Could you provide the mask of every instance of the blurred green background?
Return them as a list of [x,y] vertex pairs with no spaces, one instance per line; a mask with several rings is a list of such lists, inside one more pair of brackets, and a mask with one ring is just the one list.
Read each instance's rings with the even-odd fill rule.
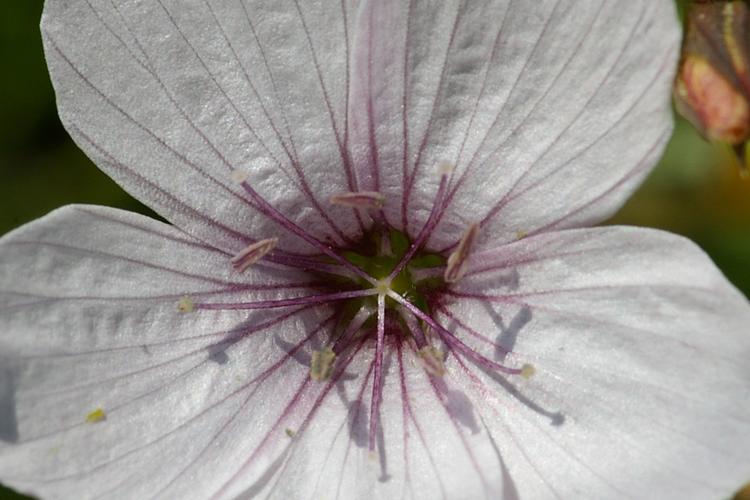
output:
[[[0,4],[0,52],[2,56],[4,77],[0,78],[0,224],[0,235],[57,207],[71,203],[91,203],[117,207],[153,215],[148,209],[133,199],[96,168],[74,144],[60,125],[42,51],[38,27],[43,0],[2,0]],[[680,120],[663,160],[638,192],[610,222],[660,228],[687,236],[704,248],[733,283],[750,297],[750,180],[741,180],[731,155],[702,141],[688,124]],[[0,499],[24,498],[0,487]],[[750,500],[749,490],[743,499]]]

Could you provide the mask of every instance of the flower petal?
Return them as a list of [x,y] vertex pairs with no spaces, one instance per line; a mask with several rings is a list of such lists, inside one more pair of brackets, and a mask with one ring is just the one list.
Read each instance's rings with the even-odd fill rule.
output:
[[[293,308],[283,310],[178,312],[177,304],[183,294],[197,300],[259,300],[304,293],[308,287],[297,275],[258,264],[239,274],[232,269],[229,256],[208,247],[168,225],[122,211],[95,207],[65,207],[0,239],[0,333],[0,480],[20,490],[51,498],[158,497],[204,498],[219,488],[228,463],[244,458],[245,447],[256,446],[294,396],[299,381],[307,381],[309,368],[303,362],[322,327],[328,326],[330,311]],[[191,473],[190,490],[172,495],[185,473]]]
[[419,355],[407,344],[389,336],[385,359],[383,396],[376,452],[372,454],[368,451],[369,399],[373,376],[373,355],[364,349],[349,362],[344,372],[352,375],[334,382],[332,390],[316,404],[308,423],[298,431],[280,456],[279,466],[266,481],[257,482],[245,490],[262,498],[282,499],[287,498],[513,498],[515,487],[493,438],[471,400],[449,379],[431,378],[417,360]]
[[105,170],[134,195],[195,236],[225,250],[238,251],[250,241],[282,235],[281,249],[309,250],[250,207],[245,195],[230,179],[233,169],[245,169],[254,188],[277,208],[320,238],[342,242],[361,227],[351,209],[327,206],[326,200],[338,193],[373,189],[386,195],[386,213],[394,225],[425,220],[434,195],[437,165],[447,161],[457,165],[448,213],[432,244],[450,244],[478,214],[490,232],[510,241],[519,230],[528,233],[547,227],[566,227],[600,219],[613,211],[641,180],[660,153],[671,127],[668,93],[678,46],[678,31],[671,1],[604,2],[483,0],[479,2],[343,2],[334,6],[295,0],[267,3],[156,0],[116,5],[102,0],[47,2],[43,22],[46,52],[65,125],[82,148]]
[[181,228],[221,249],[238,252],[251,240],[282,236],[281,248],[305,247],[295,238],[288,238],[269,220],[251,208],[242,189],[232,182],[231,173],[238,168],[246,172],[252,185],[267,200],[323,240],[327,235],[339,242],[358,228],[352,210],[327,206],[330,195],[356,189],[343,146],[346,115],[346,32],[341,9],[303,2],[265,3],[156,0],[148,2],[112,2],[101,0],[47,1],[42,24],[47,59],[57,93],[60,116],[74,139],[98,165],[134,195]]
[[356,163],[369,163],[373,169],[366,188],[384,191],[387,200],[404,198],[402,206],[385,205],[390,222],[407,225],[413,234],[427,218],[438,181],[438,166],[447,161],[455,165],[452,199],[445,220],[433,237],[433,246],[455,243],[468,224],[481,221],[495,242],[513,240],[518,231],[530,233],[546,227],[568,227],[601,220],[613,212],[637,186],[660,155],[671,130],[670,88],[679,47],[679,29],[672,0],[642,0],[629,2],[552,0],[538,1],[435,1],[367,1],[360,9],[354,31],[351,116],[351,139]]
[[685,239],[653,230],[616,227],[559,232],[533,237],[473,257],[465,278],[454,287],[442,309],[444,319],[468,345],[507,364],[533,363],[537,372],[530,380],[494,378],[452,355],[447,362],[449,373],[463,373],[467,394],[491,408],[481,407],[486,419],[495,419],[500,448],[522,497],[544,496],[605,498],[620,496],[670,498],[700,498],[728,496],[748,478],[750,438],[750,369],[747,362],[750,351],[750,304],[727,281],[699,249]]

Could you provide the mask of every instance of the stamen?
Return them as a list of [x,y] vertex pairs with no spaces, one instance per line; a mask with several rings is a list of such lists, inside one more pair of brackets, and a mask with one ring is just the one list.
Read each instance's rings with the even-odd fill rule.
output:
[[290,428],[286,428],[285,430],[285,434],[290,438],[293,438],[295,435],[296,434],[294,430]]
[[449,331],[434,320],[427,314],[395,292],[389,292],[388,296],[404,306],[415,316],[425,322],[437,332],[446,344],[457,351],[474,360],[477,364],[486,369],[491,370],[495,370],[510,375],[522,375],[522,368],[510,368],[487,358],[483,356],[462,342]]
[[331,348],[327,348],[321,351],[313,351],[310,372],[311,378],[316,381],[323,381],[328,379],[331,375],[336,355]]
[[479,224],[473,223],[466,231],[462,237],[456,249],[450,255],[447,261],[447,265],[445,270],[444,277],[445,281],[449,283],[454,283],[459,281],[465,274],[465,265],[466,261],[469,256],[478,235],[479,228]]
[[241,310],[268,309],[300,305],[321,304],[330,302],[374,295],[378,293],[375,289],[364,289],[362,290],[357,290],[292,298],[250,302],[224,303],[203,303],[193,304],[193,309],[220,310]]
[[417,237],[399,263],[393,270],[389,276],[391,280],[398,275],[426,241],[439,221],[440,208],[447,189],[448,178],[453,169],[452,165],[448,164],[442,164],[440,168],[441,177],[439,186],[434,200],[432,209],[427,221]]
[[239,184],[250,196],[257,205],[257,209],[262,213],[271,219],[283,228],[301,238],[326,255],[330,257],[362,278],[371,284],[375,284],[375,279],[366,273],[361,269],[345,259],[332,250],[329,246],[312,236],[297,224],[285,216],[270,204],[253,189],[251,185],[247,182],[248,174],[238,170],[234,170],[231,175],[232,179]]
[[342,193],[331,196],[330,200],[331,204],[361,209],[379,209],[383,207],[385,200],[385,196],[378,192],[370,191],[361,191],[359,192],[350,192]]
[[87,423],[98,423],[106,420],[106,415],[105,411],[101,408],[97,408],[92,411],[87,415],[85,419]]
[[360,308],[360,309],[351,321],[344,332],[336,341],[332,349],[334,353],[338,355],[342,352],[356,332],[362,327],[372,314],[371,308],[365,305]]
[[418,350],[422,350],[428,346],[424,332],[413,314],[403,307],[399,307],[399,311],[402,318],[406,324],[414,340]]
[[433,346],[426,346],[418,350],[418,352],[425,370],[432,376],[441,377],[445,374],[445,365],[444,367],[445,354],[441,351]]
[[195,306],[193,300],[188,296],[184,296],[179,300],[177,308],[180,312],[185,313],[189,313],[195,311]]
[[234,268],[240,272],[244,272],[249,267],[255,263],[275,248],[278,242],[278,238],[270,238],[268,239],[261,240],[248,246],[232,258],[231,261]]
[[374,370],[373,387],[370,418],[369,441],[369,448],[370,452],[374,452],[379,421],[379,411],[382,395],[383,384],[382,373],[385,329],[385,295],[381,293],[378,296],[377,329],[376,349]]
[[535,375],[536,371],[535,367],[531,364],[524,364],[521,369],[521,376],[526,379],[530,379],[531,377]]
[[417,347],[420,358],[424,367],[429,374],[438,377],[442,377],[445,373],[444,361],[445,357],[444,353],[435,347],[428,344],[426,335],[416,318],[408,309],[401,307],[399,309],[402,317],[410,331]]

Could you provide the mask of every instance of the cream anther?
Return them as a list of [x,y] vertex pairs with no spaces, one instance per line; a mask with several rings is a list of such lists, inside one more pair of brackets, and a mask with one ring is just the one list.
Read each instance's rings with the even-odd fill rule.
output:
[[441,377],[445,374],[445,369],[444,362],[445,356],[443,352],[432,346],[426,346],[418,350],[422,364],[427,372],[432,376]]
[[524,364],[521,368],[521,376],[526,379],[528,379],[535,375],[536,371],[535,367],[533,365],[529,364]]
[[479,228],[479,224],[474,223],[469,227],[462,237],[457,247],[449,257],[444,275],[445,282],[454,283],[460,280],[463,276],[465,272],[465,263],[469,256],[478,234]]
[[316,381],[323,381],[328,379],[331,375],[336,355],[331,348],[327,348],[321,351],[313,351],[310,372],[311,378]]
[[455,168],[455,165],[452,163],[444,161],[445,162],[441,162],[438,166],[438,172],[440,176],[446,176],[451,174]]
[[379,209],[383,207],[385,200],[385,196],[378,192],[368,191],[361,191],[359,192],[347,192],[334,195],[330,197],[330,202],[335,205],[339,205],[348,207],[364,209]]
[[249,174],[241,170],[237,169],[236,169],[231,172],[231,178],[235,183],[240,184],[244,183],[248,178]]
[[189,313],[195,311],[195,306],[193,301],[189,296],[184,296],[179,300],[178,305],[178,310],[183,313]]
[[259,241],[248,246],[231,259],[233,267],[239,271],[242,272],[255,263],[275,248],[278,242],[278,238],[270,238]]

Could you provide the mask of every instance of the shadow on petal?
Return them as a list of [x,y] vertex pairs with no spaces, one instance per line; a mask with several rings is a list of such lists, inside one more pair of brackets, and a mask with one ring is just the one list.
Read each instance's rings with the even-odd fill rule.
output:
[[479,429],[471,401],[462,391],[450,389],[444,380],[436,377],[431,377],[434,385],[438,389],[439,393],[447,412],[454,421],[467,428],[474,434],[479,433]]
[[15,443],[19,440],[15,403],[15,394],[14,387],[16,376],[13,370],[7,366],[0,369],[0,441],[8,443]]
[[486,423],[480,414],[480,420],[494,451],[502,472],[503,482],[503,493],[502,498],[505,500],[519,500],[519,495],[518,490],[503,458],[499,448]]
[[492,379],[503,387],[511,396],[531,410],[541,415],[550,419],[550,425],[557,427],[565,424],[565,415],[559,411],[549,410],[534,402],[526,396],[522,394],[519,389],[500,374],[493,372],[485,371]]
[[312,363],[312,359],[310,353],[300,348],[296,348],[295,344],[290,343],[283,340],[278,336],[275,336],[275,343],[280,348],[299,364],[309,369]]
[[484,274],[471,276],[471,282],[472,288],[481,289],[491,289],[504,288],[510,291],[518,290],[520,283],[520,274],[517,268],[515,267],[503,274],[496,274],[492,272]]
[[267,470],[263,473],[253,485],[237,496],[237,498],[255,498],[270,482],[281,468],[290,452],[291,448],[288,446],[269,466]]
[[495,311],[490,303],[483,303],[489,315],[497,326],[500,332],[496,338],[495,359],[500,361],[504,360],[507,354],[513,351],[518,335],[523,328],[532,320],[532,312],[529,306],[525,305],[519,310],[511,320],[507,328],[500,314]]
[[368,417],[366,405],[361,401],[356,401],[349,404],[347,416],[348,429],[350,438],[358,448],[365,448],[368,444]]

